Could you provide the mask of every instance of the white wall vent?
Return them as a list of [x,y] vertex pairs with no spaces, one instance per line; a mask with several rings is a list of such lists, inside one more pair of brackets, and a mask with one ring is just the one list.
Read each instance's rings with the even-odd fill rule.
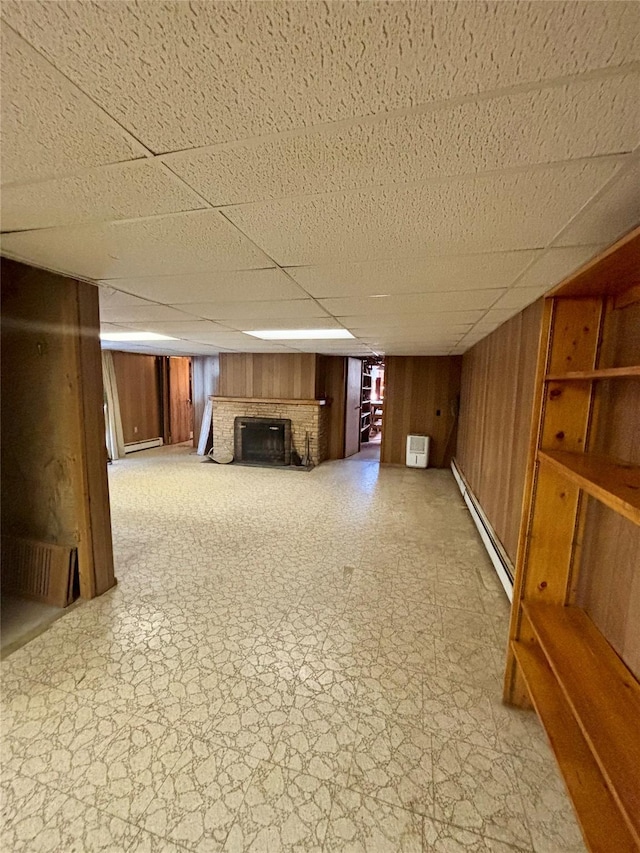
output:
[[409,467],[426,468],[428,464],[430,437],[422,435],[408,435],[406,445],[406,465]]

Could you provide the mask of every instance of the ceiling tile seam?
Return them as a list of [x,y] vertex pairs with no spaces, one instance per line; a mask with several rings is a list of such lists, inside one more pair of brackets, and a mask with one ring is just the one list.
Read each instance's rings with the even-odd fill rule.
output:
[[1,190],[5,190],[44,184],[59,180],[66,180],[72,178],[81,178],[94,172],[120,167],[131,164],[142,164],[155,162],[154,158],[148,157],[142,155],[138,157],[128,158],[120,160],[116,160],[91,166],[82,167],[71,172],[61,171],[40,177],[27,180],[20,180],[0,183]]
[[437,253],[425,255],[409,255],[393,256],[361,261],[343,261],[306,264],[288,264],[283,266],[283,270],[313,269],[319,267],[344,266],[350,265],[355,266],[362,264],[388,262],[400,260],[425,261],[432,260],[436,258],[462,257],[469,258],[523,253],[527,254],[533,251],[545,250],[547,246],[534,246],[532,247],[483,251],[447,253],[443,254]]
[[[115,278],[97,279],[95,281],[100,284],[110,286],[109,282],[126,281],[134,278],[137,280],[151,279],[176,278],[176,273],[166,273],[159,275],[137,275],[133,276],[129,275]],[[198,276],[212,274],[219,272],[266,272],[274,269],[273,265],[268,267],[261,267],[235,268],[232,270],[206,270],[194,273],[192,272],[187,273],[182,277],[186,279],[191,276]],[[136,294],[129,294],[135,296]]]
[[266,256],[291,282],[295,286],[298,288],[322,310],[326,314],[333,318],[342,328],[346,328],[343,324],[320,304],[317,299],[310,294],[307,290],[290,276],[286,270],[262,247],[252,238],[241,229],[237,224],[232,221],[220,210],[220,215],[247,240]]
[[117,126],[120,132],[124,133],[130,142],[143,149],[143,156],[148,157],[153,156],[154,152],[146,145],[133,133],[116,119],[100,104],[65,73],[60,69],[40,50],[12,26],[2,16],[2,23],[32,50],[58,74],[62,76],[68,83],[106,117],[111,124]]
[[[6,258],[49,272],[54,275],[65,276],[75,281],[81,281],[99,288],[101,287],[99,281],[64,270],[48,267],[42,264],[38,264],[27,258],[24,258],[12,252],[7,252],[3,250],[0,254]],[[224,327],[225,331],[237,332],[238,330],[226,325],[218,320],[212,320],[207,317],[200,317],[196,315],[188,314],[182,311],[186,318],[194,318],[207,322],[215,322]],[[121,322],[105,320],[100,317],[101,322],[108,323],[112,325],[121,325]],[[163,307],[168,307],[164,302],[158,302],[154,304]],[[145,299],[136,295],[127,293],[127,296],[135,296],[140,299]],[[109,288],[115,290],[119,293],[125,293],[115,288]],[[189,340],[185,338],[179,338],[179,340]],[[229,350],[229,352],[237,352],[237,350]],[[174,322],[184,322],[179,319]],[[140,325],[134,321],[133,325]],[[144,300],[148,302],[152,302],[152,300]],[[143,323],[146,321],[139,321]]]
[[[228,325],[228,321],[233,321],[235,318],[214,319],[189,312],[175,306],[199,305],[208,303],[202,301],[190,303],[181,302],[177,303],[165,302],[160,302],[123,289],[112,285],[106,282],[123,280],[121,279],[95,280],[87,279],[85,280],[104,290],[109,290],[129,296],[134,297],[157,307],[169,307],[184,314],[188,317],[207,322],[213,322],[224,327],[224,329],[229,331],[238,332],[239,331]],[[284,302],[296,302],[294,301],[306,302],[309,298],[318,304],[316,300],[307,294],[305,290],[288,276],[287,276],[305,295],[295,299],[288,298],[263,300],[258,299],[246,300],[241,300],[242,304],[250,305],[255,303],[267,301],[275,303]],[[234,300],[222,300],[220,304],[232,302]],[[146,322],[142,320],[137,323],[137,321],[132,321],[133,325]],[[325,313],[329,313],[322,306],[318,305]],[[273,267],[267,267],[262,270],[269,270],[274,269]],[[208,273],[198,273],[195,275],[207,274]],[[178,320],[174,322],[183,322]],[[211,304],[215,304],[214,300]],[[151,276],[148,278],[155,278]]]
[[[484,93],[443,100],[416,107],[367,115],[336,121],[226,142],[188,148],[156,154],[139,140],[62,72],[45,56],[33,48],[39,56],[59,73],[113,123],[133,141],[144,149],[140,156],[48,175],[30,180],[19,180],[1,184],[2,188],[33,185],[71,177],[81,177],[92,172],[127,163],[157,161],[171,168],[168,159],[182,159],[188,155],[228,150],[249,146],[257,148],[266,142],[309,136],[333,135],[351,127],[380,124],[400,118],[447,110],[459,105],[495,99],[509,95],[560,87],[574,82],[625,75],[640,72],[640,62],[627,63],[617,66],[554,79],[543,84],[530,83],[497,89]],[[20,34],[13,30],[16,35],[32,47]],[[204,197],[200,196],[210,206],[216,206]],[[199,193],[185,181],[194,193]],[[180,176],[171,170],[176,177],[182,180]],[[246,204],[253,202],[240,202]]]
[[548,170],[559,170],[568,165],[586,165],[595,161],[602,162],[626,158],[633,154],[633,149],[621,151],[538,163],[534,163],[446,175],[439,175],[425,180],[367,184],[335,190],[319,192],[296,193],[289,195],[265,198],[249,201],[218,204],[211,202],[212,209],[223,212],[254,205],[267,204],[305,199],[328,199],[333,196],[352,195],[386,189],[413,189],[423,187],[448,185],[486,178],[493,178],[505,175],[515,175]]
[[[0,231],[3,234],[30,233],[77,228],[92,227],[99,224],[127,224],[137,222],[156,220],[206,211],[219,213],[236,227],[225,213],[246,206],[301,199],[327,199],[333,196],[350,195],[387,188],[402,189],[455,184],[503,175],[537,172],[548,169],[555,170],[567,165],[584,165],[597,161],[622,161],[634,155],[633,151],[613,153],[545,163],[529,164],[492,170],[433,178],[425,181],[420,181],[384,184],[370,184],[359,187],[326,192],[299,194],[255,201],[220,205],[211,203],[188,183],[183,180],[184,185],[205,201],[207,207],[166,212],[133,217],[111,218],[101,218],[94,220],[58,225]],[[295,266],[288,264],[284,265],[276,264],[280,268]],[[537,247],[526,247],[522,252]],[[270,257],[264,250],[260,249],[262,253]],[[621,168],[627,164],[620,162]],[[169,169],[174,176],[178,177]]]
[[396,291],[389,294],[369,294],[365,293],[361,294],[335,295],[325,295],[313,297],[318,300],[339,299],[380,299],[411,296],[437,296],[452,293],[460,294],[465,293],[479,293],[490,290],[505,290],[510,289],[513,285],[507,285],[501,286],[496,285],[479,288],[447,289],[443,290]]
[[[227,321],[234,318],[225,318],[225,320],[214,319],[191,313],[180,308],[175,307],[176,305],[203,304],[202,302],[196,303],[178,303],[158,302],[155,300],[106,284],[101,280],[86,280],[103,290],[109,290],[129,296],[132,296],[155,307],[168,307],[185,315],[185,323],[187,318],[194,318],[200,321],[209,322],[214,322],[222,326],[227,330],[232,331],[239,331],[228,326]],[[298,300],[266,300],[271,302],[294,301],[307,301],[303,296]],[[146,322],[158,322],[154,321],[134,321],[130,321],[135,325],[143,324]],[[254,302],[266,301],[264,300],[250,300],[245,303],[250,305]],[[174,322],[184,322],[179,319]],[[108,319],[103,322],[109,322]]]
[[595,69],[573,75],[567,75],[543,81],[534,81],[496,88],[479,93],[474,93],[422,103],[413,107],[357,115],[350,118],[305,125],[281,131],[236,139],[223,142],[171,150],[152,155],[159,158],[177,158],[189,154],[233,149],[237,147],[258,147],[266,142],[316,135],[330,135],[362,124],[373,125],[397,119],[444,111],[459,106],[493,100],[514,95],[559,88],[576,83],[590,81],[640,72],[640,61],[631,61],[617,66]]
[[[203,202],[207,208],[212,208],[213,206],[202,194],[188,183],[186,179],[174,172],[166,163],[159,161],[159,164],[165,173],[171,175],[174,180],[191,192]],[[155,158],[151,161],[155,163]]]
[[18,229],[10,231],[3,231],[2,234],[39,232],[44,231],[61,231],[71,229],[75,229],[79,230],[83,229],[92,228],[98,225],[126,225],[134,223],[165,219],[169,217],[177,217],[186,216],[199,213],[210,213],[215,216],[219,214],[218,210],[210,206],[190,210],[181,210],[156,214],[150,214],[143,216],[139,216],[111,219],[104,219],[88,222],[79,222],[62,225],[56,225],[27,229]]
[[596,191],[555,235],[550,242],[548,248],[560,248],[556,245],[561,239],[563,234],[577,221],[607,192],[625,176],[640,160],[640,147],[638,147],[625,159],[611,177],[606,180],[600,188]]
[[[452,257],[460,258],[465,257],[488,257],[511,254],[527,254],[533,251],[546,251],[547,246],[532,246],[534,247],[492,251],[422,255],[418,256],[412,255],[404,255],[361,261],[348,261],[340,262],[340,265],[355,265],[403,260],[420,261],[428,261],[437,258],[445,259]],[[254,272],[278,269],[285,273],[292,269],[311,269],[332,266],[332,263],[288,265],[280,267],[274,262],[275,266],[255,268],[235,268],[231,270],[205,270],[194,273],[187,273],[184,277],[203,275],[220,272]],[[134,278],[142,280],[146,279],[173,278],[176,274],[172,274],[132,276],[130,275],[105,279],[85,279],[89,281],[109,285],[110,282],[124,281]],[[561,248],[581,248],[583,244],[579,244],[575,246],[564,246]],[[306,293],[302,286],[295,282]]]
[[37,269],[43,270],[58,276],[63,276],[73,280],[83,282],[97,286],[97,281],[82,275],[77,274],[65,269],[56,268],[50,267],[44,264],[35,262],[14,252],[8,251],[2,246],[0,249],[0,255],[5,258],[19,262]]

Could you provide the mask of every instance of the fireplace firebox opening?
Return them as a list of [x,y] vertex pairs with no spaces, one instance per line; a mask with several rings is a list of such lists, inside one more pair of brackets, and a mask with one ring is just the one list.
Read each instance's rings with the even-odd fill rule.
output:
[[234,422],[234,454],[235,460],[246,464],[274,466],[289,466],[291,462],[291,419],[251,417],[235,417]]

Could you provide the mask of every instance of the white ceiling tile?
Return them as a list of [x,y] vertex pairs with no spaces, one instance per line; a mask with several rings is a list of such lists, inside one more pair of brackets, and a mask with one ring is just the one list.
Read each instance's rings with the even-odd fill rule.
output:
[[495,304],[491,310],[511,310],[520,311],[545,294],[548,288],[544,287],[521,287],[508,290]]
[[2,230],[24,230],[65,225],[133,218],[198,209],[207,207],[201,199],[158,162],[148,161],[138,161],[131,163],[114,165],[88,171],[78,176],[6,188],[2,192]]
[[496,322],[497,325],[500,325],[507,320],[519,313],[519,308],[495,308],[488,311],[485,318],[487,321]]
[[465,330],[471,327],[473,321],[477,320],[483,311],[470,312],[472,319],[464,317],[465,323],[455,319],[461,315],[454,312],[447,312],[443,314],[419,314],[379,315],[366,317],[356,316],[345,318],[341,320],[351,331],[366,332],[376,329],[384,329],[390,331],[404,332],[419,331],[443,326],[441,317],[445,316],[446,328],[456,331]]
[[232,349],[245,344],[249,345],[254,343],[255,339],[249,338],[241,333],[221,327],[214,330],[203,329],[202,331],[195,331],[190,335],[191,339],[198,342],[215,344]]
[[191,303],[179,304],[175,306],[187,313],[209,319],[223,321],[227,320],[268,319],[291,318],[291,323],[297,318],[308,318],[313,317],[322,318],[326,316],[326,312],[311,299],[297,299],[299,300],[205,303]]
[[552,248],[538,255],[534,263],[520,276],[515,284],[516,289],[522,288],[541,287],[544,293],[551,288],[569,274],[577,269],[604,248],[604,244],[597,246],[587,246]]
[[308,293],[317,298],[446,291],[451,290],[466,290],[508,287],[513,281],[543,250],[437,257],[411,258],[288,268],[288,272]]
[[98,287],[99,306],[101,310],[112,308],[118,308],[126,306],[144,306],[149,304],[149,300],[143,299],[135,295],[120,291],[110,287]]
[[470,311],[427,313],[421,315],[411,314],[365,315],[361,314],[341,317],[339,322],[351,331],[353,328],[360,329],[374,327],[400,327],[404,328],[413,327],[429,327],[448,328],[449,326],[474,323],[482,318],[485,313],[484,309]]
[[170,336],[196,338],[197,336],[227,331],[226,327],[208,320],[195,320],[188,317],[186,322],[173,320],[167,321],[132,321],[120,322],[118,330],[131,329],[153,332]]
[[164,275],[115,280],[102,282],[157,301],[173,304],[184,302],[186,293],[192,302],[216,301],[241,301],[304,298],[307,294],[284,273],[276,268],[266,269],[217,271],[188,275]]
[[[554,243],[560,245],[597,244],[610,244],[640,223],[640,157],[631,161],[606,191],[587,206]],[[640,114],[636,106],[635,114],[637,118]]]
[[640,74],[628,73],[602,79],[579,81],[560,86],[449,106],[420,114],[405,115],[291,135],[169,155],[164,161],[180,176],[216,206],[398,183],[419,183],[441,177],[631,151],[640,141],[636,104],[640,87]]
[[197,211],[129,222],[116,222],[5,234],[2,239],[3,252],[15,258],[57,271],[98,280],[231,269],[263,268],[273,266],[270,260],[216,211]]
[[625,159],[619,158],[533,168],[527,172],[456,179],[436,184],[376,189],[251,204],[227,208],[225,214],[281,265],[287,266],[398,257],[505,251],[539,248],[547,245],[560,230],[613,175]]
[[319,302],[328,312],[337,317],[343,317],[356,315],[367,316],[426,312],[435,313],[457,311],[465,311],[488,308],[504,293],[504,289],[418,294],[404,294],[381,297],[350,297],[323,299]]
[[382,350],[386,356],[445,356],[449,355],[451,347],[447,346],[433,346],[423,345],[425,346],[414,347],[392,346],[383,348]]
[[[266,330],[291,329],[294,325],[291,318],[281,317],[268,318],[248,317],[249,318],[225,319],[225,325],[241,331],[252,330]],[[326,314],[320,317],[316,316],[310,317],[295,317],[295,329],[315,329],[320,327],[324,329],[342,328],[343,324]]]
[[26,181],[54,176],[64,172],[137,158],[144,155],[144,148],[124,132],[61,74],[18,36],[5,26],[2,33],[2,89],[1,112],[3,135],[1,152],[2,182]]
[[148,302],[140,306],[126,305],[101,308],[100,313],[101,319],[106,322],[126,322],[131,323],[136,322],[140,323],[148,321],[165,321],[174,320],[177,322],[182,320],[189,319],[181,312],[168,306]]
[[296,341],[295,345],[298,350],[302,352],[326,354],[365,355],[371,354],[372,350],[370,346],[360,341],[339,341],[333,342],[327,341],[318,340],[314,341]]
[[280,130],[414,106],[421,103],[618,65],[635,58],[638,11],[635,3],[342,3],[338,4],[280,3],[27,3],[4,1],[3,14],[7,21],[110,114],[156,152],[249,137]]
[[168,341],[143,344],[102,341],[101,345],[103,349],[109,349],[118,351],[143,353],[153,355],[180,356],[203,355],[213,355],[226,350],[212,345],[205,345],[190,341]]

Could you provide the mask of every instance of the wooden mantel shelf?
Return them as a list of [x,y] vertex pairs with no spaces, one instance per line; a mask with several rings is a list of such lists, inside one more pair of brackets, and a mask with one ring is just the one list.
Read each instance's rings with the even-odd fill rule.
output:
[[215,402],[248,403],[255,404],[305,405],[310,405],[323,406],[327,405],[327,399],[299,399],[277,398],[234,397],[222,396],[210,396],[209,399]]

